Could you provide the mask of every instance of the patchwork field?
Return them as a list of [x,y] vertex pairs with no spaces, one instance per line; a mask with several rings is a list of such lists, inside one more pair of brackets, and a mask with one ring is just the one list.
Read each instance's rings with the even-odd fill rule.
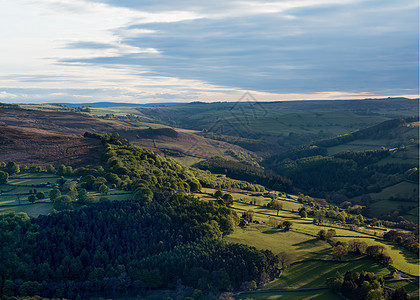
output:
[[[17,212],[23,212],[31,216],[36,217],[40,215],[46,215],[53,211],[53,207],[48,194],[51,188],[52,187],[40,187],[39,185],[45,183],[54,185],[60,177],[56,175],[43,173],[22,173],[17,175],[12,176],[7,184],[0,185],[0,213]],[[127,200],[132,199],[132,193],[111,188],[108,194],[102,194],[98,192],[90,191],[87,194],[94,197],[95,201],[99,201],[101,198],[105,198],[111,201]],[[28,201],[28,197],[35,194],[35,192],[43,192],[46,198],[37,200],[33,203]],[[77,208],[81,205],[75,204],[75,208]],[[74,178],[65,178],[68,179],[76,179]]]
[[[315,258],[327,260],[331,259],[331,247],[327,242],[319,240],[316,236],[321,229],[327,230],[333,228],[336,232],[336,236],[334,240],[345,242],[356,239],[362,240],[369,245],[381,245],[385,247],[385,251],[390,255],[393,261],[392,266],[404,272],[415,276],[419,276],[419,260],[414,254],[403,248],[391,243],[387,242],[380,238],[387,229],[385,228],[373,228],[359,227],[357,231],[351,230],[342,225],[337,224],[315,225],[312,218],[302,218],[297,214],[297,210],[303,205],[296,201],[296,195],[288,198],[281,197],[279,198],[283,205],[283,209],[279,211],[277,217],[277,211],[270,208],[264,207],[270,199],[262,196],[251,195],[251,193],[231,193],[235,201],[232,207],[240,214],[251,209],[254,213],[253,219],[263,221],[263,224],[251,224],[245,228],[237,227],[233,233],[225,238],[230,241],[243,243],[261,249],[269,249],[276,253],[285,252],[289,254],[293,261],[297,261]],[[275,228],[275,224],[286,220],[293,222],[290,232]],[[203,199],[210,201],[215,198],[211,196],[217,190],[211,189],[203,189]],[[364,263],[379,266],[371,260],[365,260]],[[250,201],[258,204],[249,204]]]

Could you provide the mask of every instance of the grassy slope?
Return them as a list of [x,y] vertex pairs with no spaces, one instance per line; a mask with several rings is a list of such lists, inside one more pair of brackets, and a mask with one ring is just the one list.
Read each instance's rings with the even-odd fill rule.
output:
[[343,262],[335,262],[315,261],[305,262],[293,265],[287,269],[282,273],[281,277],[271,282],[264,287],[264,289],[298,288],[309,288],[313,287],[326,286],[325,278],[335,277],[337,272],[344,273],[349,270],[355,272],[367,271],[372,272],[378,275],[386,276],[392,274],[391,270],[371,261],[368,259],[357,259],[357,256],[355,260]]
[[[378,236],[383,234],[384,230],[378,230],[362,228],[365,233],[352,231],[344,228],[338,228],[325,225],[325,226],[314,225],[311,218],[301,219],[296,212],[285,210],[281,210],[277,218],[276,211],[259,205],[251,205],[245,202],[235,201],[233,207],[240,214],[244,211],[252,209],[255,213],[253,219],[266,221],[264,225],[251,224],[247,230],[236,228],[233,234],[229,235],[226,239],[231,241],[238,242],[254,246],[260,249],[269,249],[276,253],[284,251],[292,255],[295,261],[308,258],[331,258],[331,246],[325,242],[317,240],[314,236],[321,230],[335,229],[337,236],[335,239],[345,242],[355,239],[359,239],[364,241],[369,245],[375,245],[379,244],[385,246],[385,251],[393,258],[393,266],[402,271],[410,274],[418,276],[420,272],[418,267],[419,259],[413,254],[405,249],[384,241],[372,235],[375,231]],[[278,229],[274,229],[267,224],[270,217],[279,221],[289,220],[293,222],[292,230],[288,233]],[[302,206],[293,199],[282,199],[284,209],[289,209],[295,205],[296,208]],[[252,198],[259,198],[261,204],[265,204],[268,200],[264,197],[248,196]],[[207,189],[204,191],[210,194],[215,190]],[[207,193],[206,195],[207,200],[212,199]]]
[[235,297],[238,299],[250,299],[261,300],[266,299],[270,300],[285,299],[320,300],[337,300],[342,298],[336,294],[334,294],[331,290],[327,289],[328,290],[311,291],[289,292],[278,292],[256,293],[245,293]]

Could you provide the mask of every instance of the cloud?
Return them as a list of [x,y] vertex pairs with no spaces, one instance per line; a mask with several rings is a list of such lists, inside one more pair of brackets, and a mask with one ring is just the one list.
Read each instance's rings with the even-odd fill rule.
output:
[[30,0],[24,2],[11,0],[0,14],[0,26],[10,30],[0,32],[2,47],[0,78],[0,88],[22,99],[33,94],[51,99],[60,97],[82,101],[84,92],[89,98],[134,101],[191,99],[198,100],[202,97],[217,97],[232,99],[244,91],[252,91],[263,99],[279,97],[334,97],[411,94],[418,94],[418,3],[413,0],[392,1],[368,0],[345,0],[219,1],[160,1],[112,0],[91,1],[85,0]]
[[10,93],[9,93],[5,91],[0,91],[0,99],[14,99],[18,97],[17,95]]

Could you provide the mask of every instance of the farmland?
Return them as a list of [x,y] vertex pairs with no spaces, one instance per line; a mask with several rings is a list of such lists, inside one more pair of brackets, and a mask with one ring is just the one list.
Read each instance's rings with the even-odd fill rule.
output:
[[[0,213],[17,212],[23,212],[30,216],[36,217],[40,215],[46,215],[52,212],[53,206],[47,194],[61,177],[57,175],[42,173],[22,173],[11,177],[7,184],[0,185]],[[103,198],[112,201],[128,200],[132,198],[132,194],[126,191],[122,191],[115,189],[111,189],[108,194],[105,195],[94,191],[89,191],[88,195],[93,197],[96,202]],[[45,194],[45,198],[37,200],[33,203],[28,200],[29,195],[34,195],[38,192],[42,192]],[[69,180],[75,180],[75,178],[66,177]],[[48,184],[48,188],[44,186]],[[80,208],[80,205],[75,206]]]
[[[296,211],[303,205],[298,203],[295,196],[289,196],[289,198],[279,197],[284,206],[279,212],[278,217],[275,210],[265,207],[270,199],[260,196],[250,196],[247,194],[231,193],[235,201],[232,207],[240,214],[246,211],[252,210],[254,214],[253,220],[263,220],[265,224],[251,224],[245,228],[237,227],[233,234],[226,237],[227,240],[247,244],[262,249],[268,249],[276,253],[283,252],[289,253],[293,261],[300,261],[315,258],[328,260],[332,259],[331,245],[318,239],[317,235],[320,230],[334,229],[336,233],[334,240],[348,243],[350,240],[361,239],[369,245],[381,245],[385,247],[385,251],[390,255],[393,261],[393,266],[402,271],[419,277],[418,265],[419,261],[416,256],[405,249],[385,241],[380,238],[387,230],[386,228],[374,229],[373,228],[359,227],[356,232],[342,225],[332,223],[323,225],[315,225],[312,218],[300,218]],[[293,223],[293,227],[289,231],[273,228],[275,225],[285,220],[289,220]],[[205,189],[204,199],[211,200],[211,195],[216,190],[209,189]],[[250,204],[249,201],[254,202],[258,204]]]

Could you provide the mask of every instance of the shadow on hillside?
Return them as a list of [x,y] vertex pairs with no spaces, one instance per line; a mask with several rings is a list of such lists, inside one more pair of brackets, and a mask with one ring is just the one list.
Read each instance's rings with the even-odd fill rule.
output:
[[319,244],[320,240],[316,238],[315,238],[302,242],[294,244],[292,245],[298,247],[296,248],[297,250],[308,249],[313,247],[317,244]]
[[270,229],[268,230],[262,231],[263,234],[273,234],[284,231],[280,229]]

